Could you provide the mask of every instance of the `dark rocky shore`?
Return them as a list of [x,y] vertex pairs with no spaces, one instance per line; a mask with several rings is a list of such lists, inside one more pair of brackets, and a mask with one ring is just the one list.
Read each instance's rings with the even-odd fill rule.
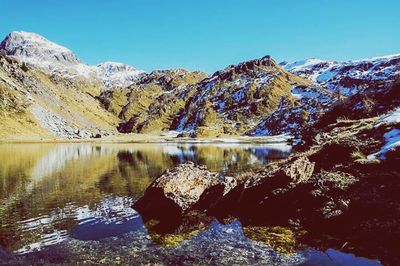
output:
[[[400,149],[395,146],[381,154],[382,148],[388,141],[387,132],[396,132],[400,127],[398,121],[386,119],[384,115],[376,115],[383,110],[371,109],[368,113],[364,110],[352,112],[348,119],[343,119],[342,107],[358,99],[351,99],[326,114],[325,121],[332,119],[332,123],[321,124],[304,132],[303,142],[296,147],[296,151],[287,159],[272,163],[257,171],[245,173],[230,177],[208,171],[205,167],[187,163],[170,170],[159,177],[153,182],[142,197],[133,206],[142,216],[149,230],[157,235],[172,234],[189,237],[193,231],[205,230],[215,218],[223,223],[236,218],[240,220],[249,237],[265,242],[273,246],[280,242],[278,246],[282,252],[289,252],[309,246],[323,250],[331,248],[378,260],[387,265],[398,265],[400,262],[396,254],[400,254],[400,249],[396,242],[400,236]],[[386,98],[386,113],[393,108],[392,103],[398,98],[394,97],[390,100]],[[389,92],[399,91],[396,85]]]

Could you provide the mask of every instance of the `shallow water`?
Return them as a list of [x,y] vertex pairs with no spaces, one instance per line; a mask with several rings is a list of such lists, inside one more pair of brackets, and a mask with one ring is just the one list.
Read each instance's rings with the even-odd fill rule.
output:
[[[189,261],[200,262],[206,259],[216,263],[263,263],[267,262],[281,264],[314,263],[325,259],[327,252],[309,251],[289,256],[281,256],[269,246],[246,237],[238,220],[224,225],[214,221],[210,227],[174,242],[174,247],[157,243],[144,226],[139,214],[130,207],[135,199],[139,198],[151,181],[164,171],[182,162],[189,161],[205,165],[211,170],[231,174],[259,167],[271,160],[283,158],[289,155],[291,149],[288,145],[238,144],[188,144],[166,143],[163,144],[0,144],[0,256],[4,248],[6,254],[22,254],[33,261],[37,259],[34,254],[49,254],[48,260],[67,249],[71,261],[56,260],[52,262],[73,262],[81,259],[85,256],[100,257],[105,255],[103,263],[110,263],[109,259],[120,253],[118,261],[133,261],[147,263],[165,262],[182,264],[186,255],[194,256]],[[333,251],[333,257],[345,258],[353,262],[378,264],[376,262]],[[235,261],[217,261],[224,252],[235,254]],[[125,252],[123,247],[128,247],[129,252]],[[214,245],[214,251],[209,250]]]

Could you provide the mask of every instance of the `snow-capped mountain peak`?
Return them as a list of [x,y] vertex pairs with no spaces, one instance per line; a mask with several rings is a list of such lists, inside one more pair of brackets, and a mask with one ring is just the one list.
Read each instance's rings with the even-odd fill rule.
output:
[[97,63],[97,67],[102,69],[108,72],[115,72],[123,70],[137,70],[137,69],[129,65],[123,63],[110,61],[109,61],[98,64]]
[[104,62],[96,66],[96,70],[100,78],[101,76],[104,83],[107,87],[124,87],[128,86],[137,80],[141,75],[145,73],[144,71],[135,68],[129,65],[121,63],[115,62]]
[[365,62],[370,62],[372,61],[376,63],[377,62],[384,61],[388,61],[394,59],[399,59],[400,57],[400,53],[396,53],[398,54],[394,54],[382,56],[376,56],[374,57],[361,59],[353,60],[348,61],[347,63],[353,63],[353,64]]
[[80,63],[79,59],[73,52],[66,48],[50,41],[43,37],[35,33],[20,31],[14,31],[9,34],[0,45],[0,50],[4,50],[9,56],[14,56],[27,63],[39,66],[46,67],[52,64],[61,65],[75,65]]
[[334,63],[332,62],[315,58],[309,58],[309,59],[298,61],[291,63],[286,63],[283,65],[282,65],[286,70],[297,71],[305,69],[310,69],[314,67],[319,64]]
[[134,82],[144,72],[126,64],[113,62],[106,62],[95,66],[91,66],[83,63],[72,51],[67,48],[50,41],[42,36],[32,32],[14,31],[7,35],[0,45],[0,51],[5,52],[8,56],[12,56],[29,65],[42,69],[51,73],[67,77],[71,77],[80,76],[88,78],[98,78],[108,87],[121,87],[128,86]]
[[372,86],[374,82],[378,82],[384,80],[391,81],[400,75],[400,54],[395,54],[386,56],[376,57],[358,60],[353,60],[345,62],[327,61],[313,58],[292,63],[281,65],[284,69],[290,72],[309,79],[315,83],[323,86],[334,92],[338,92],[338,91],[347,96],[353,95],[359,91],[363,85],[364,87],[367,81]]

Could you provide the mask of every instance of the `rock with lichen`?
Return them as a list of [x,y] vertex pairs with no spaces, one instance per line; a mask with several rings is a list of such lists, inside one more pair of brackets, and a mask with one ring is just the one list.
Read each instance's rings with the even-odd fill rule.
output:
[[230,177],[225,177],[218,173],[211,172],[204,166],[197,166],[191,162],[187,162],[167,171],[155,180],[146,190],[143,197],[138,200],[133,206],[142,216],[145,220],[152,219],[161,220],[179,218],[185,213],[193,209],[205,210],[212,204],[233,188],[236,184],[236,180]]

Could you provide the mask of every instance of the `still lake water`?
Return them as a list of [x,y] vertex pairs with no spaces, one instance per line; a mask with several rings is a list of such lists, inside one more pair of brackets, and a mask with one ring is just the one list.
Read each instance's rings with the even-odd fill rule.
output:
[[135,199],[139,198],[150,183],[167,169],[186,161],[190,161],[207,166],[209,170],[232,174],[260,167],[269,161],[287,157],[292,149],[288,145],[244,144],[185,144],[181,143],[135,144],[90,144],[0,144],[0,253],[26,256],[33,261],[37,258],[33,255],[47,250],[48,254],[56,254],[60,246],[64,255],[68,249],[68,258],[46,258],[51,262],[72,262],[81,260],[84,256],[90,262],[92,257],[108,256],[100,262],[109,263],[110,256],[114,262],[134,261],[146,263],[168,262],[174,264],[190,260],[194,263],[206,260],[217,263],[232,263],[221,259],[225,251],[232,260],[236,251],[237,256],[233,262],[247,263],[297,264],[306,261],[311,265],[326,260],[327,252],[331,253],[328,257],[339,261],[360,263],[364,265],[380,265],[376,262],[331,250],[324,252],[308,251],[291,256],[281,256],[268,246],[245,237],[239,221],[224,225],[214,221],[207,230],[191,236],[176,247],[164,247],[152,241],[139,215],[131,206]]

